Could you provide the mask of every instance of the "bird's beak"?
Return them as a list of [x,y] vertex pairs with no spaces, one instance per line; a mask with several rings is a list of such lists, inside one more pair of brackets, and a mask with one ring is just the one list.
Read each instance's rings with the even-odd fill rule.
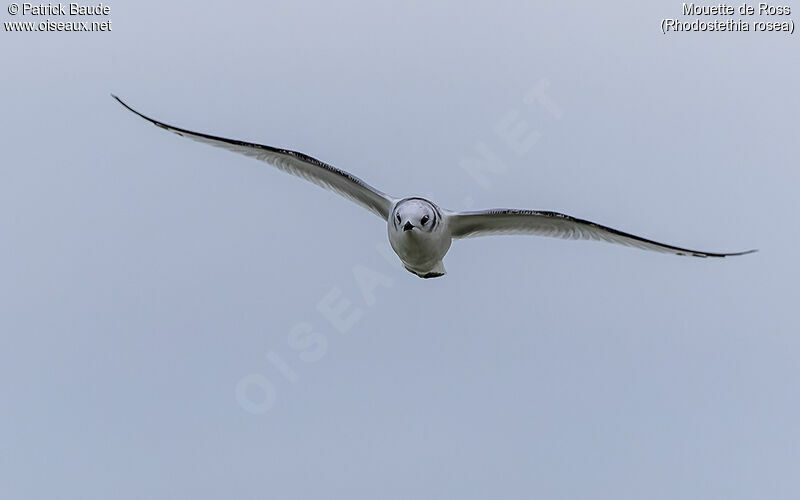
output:
[[414,227],[408,220],[403,226],[403,230],[406,231],[413,229]]

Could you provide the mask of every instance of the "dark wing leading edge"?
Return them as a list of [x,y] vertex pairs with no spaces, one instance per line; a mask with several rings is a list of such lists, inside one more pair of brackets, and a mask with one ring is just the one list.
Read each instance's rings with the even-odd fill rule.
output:
[[219,137],[175,127],[150,118],[133,109],[112,93],[114,98],[127,109],[159,127],[184,137],[239,153],[265,162],[279,169],[307,180],[324,188],[329,189],[361,205],[386,220],[389,216],[394,200],[351,174],[302,153],[231,139]]
[[604,241],[658,252],[699,257],[722,257],[747,254],[757,251],[755,250],[733,253],[719,253],[705,252],[683,248],[661,243],[611,228],[556,212],[506,209],[497,209],[484,211],[451,213],[448,220],[451,233],[454,238],[461,238],[499,234],[531,234],[568,239],[584,239]]

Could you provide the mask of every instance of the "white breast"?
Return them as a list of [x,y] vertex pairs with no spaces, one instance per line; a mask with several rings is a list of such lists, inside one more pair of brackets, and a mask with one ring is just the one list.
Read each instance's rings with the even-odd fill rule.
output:
[[390,244],[405,266],[414,272],[424,274],[433,270],[439,266],[443,258],[449,249],[451,242],[450,234],[445,230],[439,230],[431,232],[425,232],[417,230],[406,231],[398,230],[390,223],[388,227],[388,233]]

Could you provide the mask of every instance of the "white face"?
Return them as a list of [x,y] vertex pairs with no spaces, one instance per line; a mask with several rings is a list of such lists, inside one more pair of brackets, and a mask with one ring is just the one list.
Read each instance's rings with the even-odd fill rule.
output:
[[424,200],[414,199],[401,202],[396,208],[393,214],[393,224],[396,231],[412,234],[416,232],[428,233],[434,230],[439,224],[439,216],[432,205]]

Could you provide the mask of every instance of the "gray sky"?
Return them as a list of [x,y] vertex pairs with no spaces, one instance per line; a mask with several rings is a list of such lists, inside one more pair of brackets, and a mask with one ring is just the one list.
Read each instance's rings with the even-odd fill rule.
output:
[[[661,18],[680,17],[681,2],[496,3],[268,2],[112,2],[111,33],[3,33],[0,195],[0,341],[0,498],[108,498],[315,498],[788,499],[800,497],[800,446],[797,186],[800,35],[765,33],[660,33]],[[185,140],[145,123],[113,102],[110,91],[157,119],[192,129],[299,150],[341,167],[394,196],[423,195],[450,209],[509,207],[557,210],[675,244],[716,252],[760,248],[756,255],[722,260],[678,258],[599,243],[512,236],[456,241],[446,259],[447,277],[421,281],[377,250],[388,248],[384,223],[352,203],[252,160]],[[504,167],[476,178],[463,165],[488,150]],[[531,142],[508,144],[510,122]]]

